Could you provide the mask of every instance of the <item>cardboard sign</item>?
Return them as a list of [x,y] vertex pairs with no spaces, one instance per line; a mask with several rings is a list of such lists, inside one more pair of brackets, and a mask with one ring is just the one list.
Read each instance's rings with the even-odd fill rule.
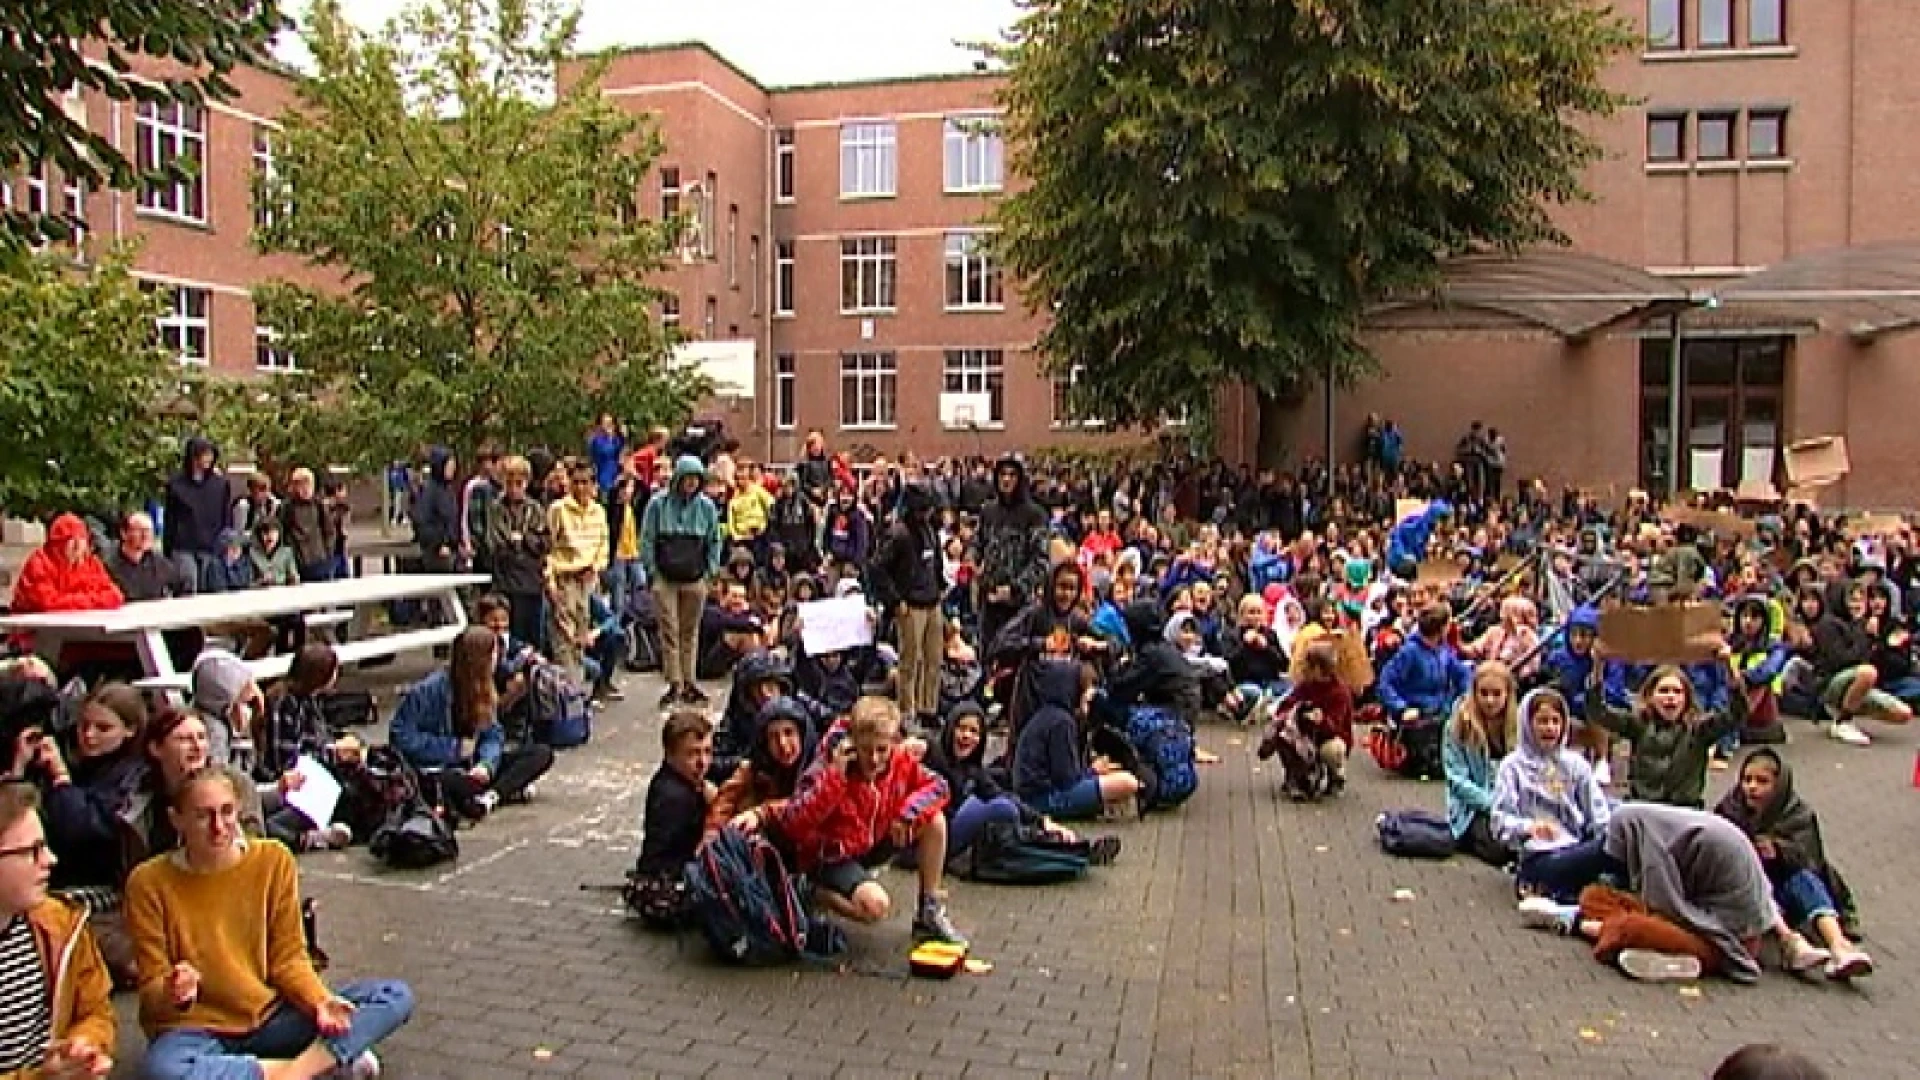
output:
[[1332,632],[1323,639],[1332,643],[1336,651],[1336,668],[1340,681],[1356,696],[1361,694],[1375,682],[1375,672],[1360,635],[1355,632],[1345,629]]
[[1781,494],[1770,481],[1761,479],[1743,481],[1734,494],[1737,502],[1772,505],[1781,502]]
[[1723,639],[1722,609],[1718,602],[1645,607],[1617,607],[1606,610],[1601,615],[1600,640],[1608,656],[1634,663],[1655,664],[1688,664],[1715,659]]
[[1702,509],[1689,506],[1672,506],[1663,511],[1660,517],[1675,525],[1687,525],[1702,533],[1741,538],[1751,537],[1756,531],[1757,526],[1754,522],[1731,512]]
[[1904,518],[1898,515],[1878,514],[1865,514],[1849,521],[1849,532],[1856,537],[1893,537],[1909,530],[1908,524]]
[[1395,506],[1395,520],[1396,524],[1422,513],[1426,510],[1429,504],[1427,501],[1418,499],[1397,499]]
[[1850,462],[1844,436],[1835,435],[1802,440],[1791,444],[1784,453],[1785,468],[1790,486],[1797,488],[1810,488],[1830,485],[1844,478],[1850,471]]
[[1415,581],[1420,583],[1446,587],[1458,582],[1466,576],[1466,568],[1457,560],[1450,558],[1430,558],[1419,563]]

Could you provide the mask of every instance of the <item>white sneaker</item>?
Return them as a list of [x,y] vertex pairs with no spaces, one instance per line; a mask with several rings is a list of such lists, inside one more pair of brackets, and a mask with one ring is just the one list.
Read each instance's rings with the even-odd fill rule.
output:
[[1701,962],[1695,957],[1688,955],[1670,954],[1640,949],[1625,949],[1618,955],[1616,962],[1622,972],[1639,981],[1692,981],[1700,978],[1703,970]]
[[381,1075],[382,1069],[380,1061],[373,1051],[369,1050],[362,1053],[350,1062],[340,1064],[329,1074],[339,1080],[374,1080]]
[[1597,783],[1603,787],[1612,787],[1613,780],[1609,761],[1603,759],[1596,763],[1593,769],[1593,774]]
[[1850,721],[1841,720],[1829,725],[1827,732],[1829,737],[1851,746],[1862,747],[1870,745],[1872,740],[1854,724]]
[[330,825],[323,831],[329,847],[334,850],[345,849],[352,844],[354,837],[351,827],[344,823],[335,823]]
[[1836,955],[1829,960],[1825,968],[1825,975],[1829,980],[1846,981],[1871,975],[1874,970],[1874,963],[1868,954],[1863,951],[1854,951]]
[[1546,930],[1569,935],[1577,922],[1579,910],[1577,906],[1558,903],[1549,898],[1536,896],[1523,899],[1518,902],[1517,909],[1523,926],[1532,929]]

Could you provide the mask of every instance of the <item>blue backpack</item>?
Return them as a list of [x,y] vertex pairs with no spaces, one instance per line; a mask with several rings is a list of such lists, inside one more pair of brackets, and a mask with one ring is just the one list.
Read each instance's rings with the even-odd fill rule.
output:
[[846,949],[845,937],[834,924],[813,918],[806,905],[798,879],[789,874],[777,851],[766,839],[728,826],[704,843],[684,872],[691,920],[699,926],[717,957],[727,962],[748,966],[766,966],[790,963],[804,958],[833,956]]
[[569,677],[565,670],[552,663],[535,663],[527,673],[529,683],[527,697],[532,740],[557,750],[573,748],[586,744],[591,738],[591,704],[589,695]]
[[1388,810],[1378,815],[1375,822],[1376,835],[1383,852],[1397,857],[1443,860],[1455,854],[1456,844],[1445,818],[1427,811],[1417,809]]
[[1181,805],[1197,791],[1199,776],[1194,760],[1195,746],[1193,735],[1177,711],[1161,706],[1137,706],[1129,710],[1126,735],[1144,767],[1152,771],[1153,782],[1145,792],[1142,810],[1169,809]]

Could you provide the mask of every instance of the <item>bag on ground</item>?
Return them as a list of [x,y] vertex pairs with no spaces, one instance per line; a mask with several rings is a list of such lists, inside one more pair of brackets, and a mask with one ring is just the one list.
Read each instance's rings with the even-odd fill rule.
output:
[[531,665],[527,673],[528,689],[525,697],[529,720],[528,733],[531,740],[557,750],[574,748],[587,743],[591,737],[591,712],[589,695],[559,665],[542,662]]
[[379,825],[372,831],[368,850],[385,864],[396,869],[424,869],[459,857],[459,845],[451,824],[440,815],[426,797],[419,774],[389,747],[379,747],[369,750],[364,770],[369,784],[377,790],[385,810]]
[[1378,842],[1387,854],[1399,857],[1440,860],[1449,858],[1456,852],[1456,845],[1447,822],[1444,817],[1419,809],[1386,810],[1376,818],[1375,825]]
[[1199,776],[1194,759],[1196,742],[1186,723],[1175,710],[1159,706],[1137,706],[1129,710],[1126,736],[1142,762],[1152,769],[1157,780],[1153,794],[1145,803],[1145,809],[1170,809],[1183,803],[1197,791]]
[[986,825],[955,868],[962,878],[980,883],[1014,885],[1042,885],[1074,880],[1084,876],[1090,864],[1090,844],[1084,840],[1065,841],[1033,825],[995,821]]
[[794,962],[803,958],[832,956],[846,950],[845,935],[833,924],[813,917],[804,900],[799,880],[788,872],[777,850],[764,838],[728,826],[706,841],[686,868],[685,879],[693,919],[720,960],[746,966],[768,966]]

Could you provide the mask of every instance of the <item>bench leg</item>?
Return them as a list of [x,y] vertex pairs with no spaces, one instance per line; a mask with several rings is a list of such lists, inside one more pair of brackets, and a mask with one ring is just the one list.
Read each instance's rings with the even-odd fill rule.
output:
[[[147,630],[140,634],[136,643],[140,659],[149,677],[170,679],[177,675],[163,632],[159,630]],[[168,703],[175,706],[184,706],[186,696],[178,689],[170,687],[163,692]]]

